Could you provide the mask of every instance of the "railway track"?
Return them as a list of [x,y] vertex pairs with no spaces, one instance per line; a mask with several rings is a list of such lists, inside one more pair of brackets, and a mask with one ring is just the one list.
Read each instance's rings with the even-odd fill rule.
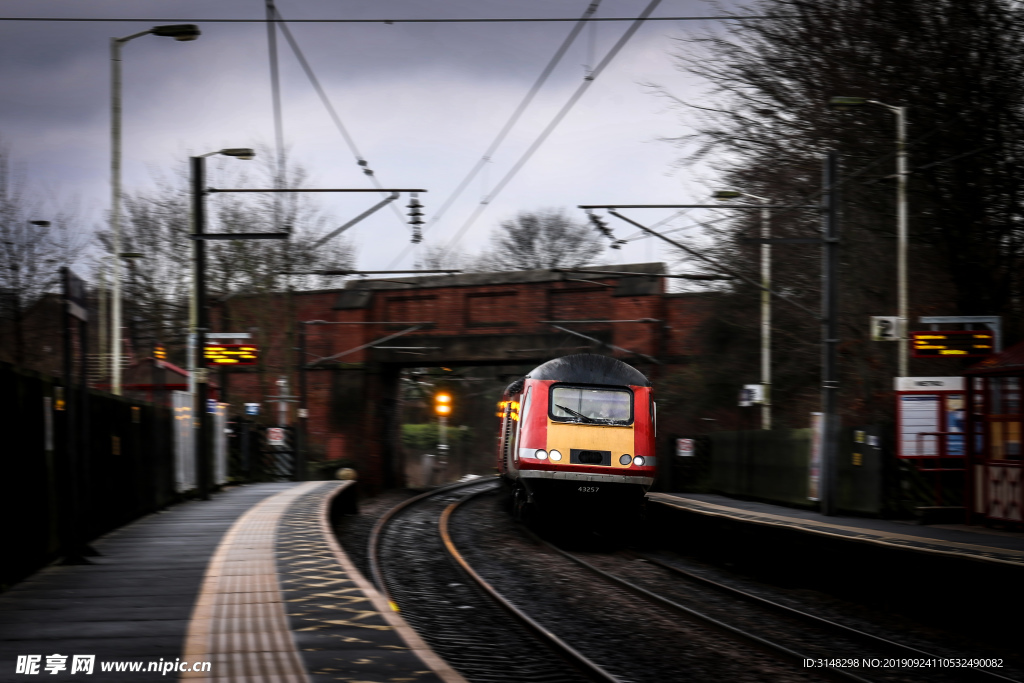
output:
[[[506,523],[480,527],[498,535],[501,540],[476,543],[466,537],[460,542],[455,536],[465,533],[466,521],[477,523],[474,513],[466,512],[460,523],[452,524],[458,507],[477,496],[452,502],[445,510],[439,526],[446,547],[466,573],[509,613],[546,640],[549,648],[563,650],[563,657],[575,659],[577,668],[586,671],[590,680],[611,681],[744,680],[803,681],[819,679],[818,672],[800,671],[779,662],[775,653],[766,656],[763,651],[736,652],[733,642],[708,632],[704,626],[680,625],[679,620],[648,609],[616,587],[600,587],[584,581],[559,558],[556,566],[550,562],[552,553],[538,553],[535,545],[521,530]],[[499,547],[511,543],[516,546],[511,551],[528,565],[535,565],[539,572],[533,576],[521,566],[504,567],[504,576],[493,581],[483,573],[502,574],[501,563],[489,562],[476,551],[483,547]],[[558,575],[561,588],[545,583],[544,575]],[[478,556],[472,561],[463,550]],[[510,597],[504,589],[516,589]],[[495,582],[503,586],[500,591],[494,587]],[[474,566],[478,561],[486,570]]]
[[374,579],[395,606],[439,654],[471,681],[602,681],[747,680],[802,681],[822,679],[859,682],[973,680],[999,682],[1016,680],[998,672],[976,669],[805,668],[804,659],[842,658],[852,643],[858,659],[943,659],[929,652],[831,621],[708,579],[653,557],[618,553],[595,555],[590,562],[526,533],[485,500],[462,509],[464,504],[494,491],[496,481],[476,482],[411,498],[379,520],[370,541],[370,563]]
[[374,581],[393,607],[417,630],[435,652],[473,683],[572,683],[594,680],[545,646],[532,631],[510,620],[506,612],[466,578],[466,574],[448,556],[438,531],[438,519],[450,504],[473,494],[491,491],[499,484],[494,480],[478,480],[416,496],[391,509],[377,521],[368,541],[368,560]]
[[[654,603],[689,618],[694,618],[757,646],[765,647],[801,667],[806,660],[869,660],[883,663],[894,660],[939,661],[950,658],[870,633],[794,608],[710,579],[643,553],[629,553],[634,557],[659,568],[671,575],[755,607],[755,611],[743,610],[745,623],[757,622],[756,630],[736,626],[727,613],[735,608],[716,606],[699,610],[681,603],[693,601],[677,597],[670,597],[602,568],[533,535],[538,543],[593,573]],[[839,667],[824,667],[830,676],[839,680],[924,680],[934,681],[957,680],[986,681],[992,683],[1020,683],[1018,679],[981,667],[951,669],[924,668],[912,670],[880,666],[875,669],[852,671]],[[798,622],[817,633],[833,634],[809,645],[792,636],[792,622]],[[842,642],[856,643],[856,657],[836,654]],[[767,612],[783,617],[783,622],[766,624],[763,614]],[[826,652],[821,651],[821,641],[827,641]],[[773,634],[766,637],[757,634],[767,630]],[[787,637],[778,638],[783,634],[791,634]],[[802,651],[795,648],[811,647]]]
[[[780,614],[793,617],[819,628],[830,631],[838,635],[880,650],[889,658],[906,659],[942,659],[943,657],[924,650],[830,620],[783,604],[708,578],[646,554],[638,553],[637,557],[685,580],[773,611]],[[976,680],[994,683],[1020,683],[1019,680],[983,667],[972,667],[968,669]]]

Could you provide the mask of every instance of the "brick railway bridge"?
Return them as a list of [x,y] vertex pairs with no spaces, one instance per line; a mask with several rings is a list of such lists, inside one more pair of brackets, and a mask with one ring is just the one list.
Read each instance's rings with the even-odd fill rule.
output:
[[654,380],[695,353],[695,329],[708,313],[708,294],[667,294],[662,263],[586,267],[574,271],[547,270],[408,277],[350,281],[341,289],[235,298],[218,306],[211,317],[215,331],[255,330],[254,340],[262,346],[262,367],[234,368],[221,380],[231,403],[268,401],[277,388],[272,380],[285,373],[309,412],[304,425],[308,448],[329,458],[357,463],[361,478],[372,486],[395,484],[400,445],[399,380],[403,368],[486,366],[493,368],[497,377],[518,375],[543,362],[568,353],[593,352],[609,354],[635,366]]

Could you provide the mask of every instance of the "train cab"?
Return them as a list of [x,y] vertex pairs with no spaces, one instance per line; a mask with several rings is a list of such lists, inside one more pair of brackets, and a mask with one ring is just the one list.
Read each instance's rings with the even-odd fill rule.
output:
[[577,354],[548,361],[508,387],[501,403],[501,429],[499,437],[498,470],[511,488],[513,504],[517,516],[584,514],[594,516],[642,510],[645,493],[653,482],[656,470],[655,443],[656,408],[650,383],[642,373],[618,359],[592,354]]

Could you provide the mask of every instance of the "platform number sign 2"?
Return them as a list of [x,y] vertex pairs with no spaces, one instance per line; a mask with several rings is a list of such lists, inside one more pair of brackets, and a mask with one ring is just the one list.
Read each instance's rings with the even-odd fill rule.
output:
[[268,445],[277,446],[281,446],[285,445],[285,430],[282,428],[271,427],[273,428],[268,428],[266,433]]
[[871,337],[872,341],[897,341],[900,339],[899,328],[899,318],[896,316],[871,316]]

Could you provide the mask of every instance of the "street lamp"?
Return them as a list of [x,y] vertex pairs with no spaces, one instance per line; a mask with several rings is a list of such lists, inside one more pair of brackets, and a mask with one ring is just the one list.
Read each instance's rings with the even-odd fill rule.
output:
[[[197,25],[190,24],[159,26],[121,38],[112,38],[110,43],[111,63],[111,188],[112,195],[111,208],[111,227],[114,253],[119,254],[121,250],[121,228],[120,224],[121,194],[121,49],[124,44],[136,38],[150,34],[163,37],[170,37],[182,42],[195,40],[201,33]],[[121,307],[120,265],[118,259],[114,259],[111,327],[112,339],[112,394],[121,395],[121,346],[120,341]]]
[[883,107],[893,113],[896,118],[897,174],[897,231],[898,325],[899,329],[898,376],[903,377],[908,376],[908,363],[907,308],[908,304],[907,287],[907,246],[908,239],[907,218],[906,183],[907,172],[906,167],[907,159],[905,139],[905,120],[906,108],[889,105],[879,101],[861,97],[838,96],[828,99],[828,106],[843,111],[872,104]]
[[[201,259],[205,265],[205,241],[197,240],[194,247],[201,251],[193,251],[192,287],[190,300],[189,317],[187,367],[189,374],[189,394],[195,396],[196,392],[195,368],[205,368],[205,359],[202,351],[196,356],[196,336],[198,324],[198,284],[201,276],[197,265]],[[221,150],[208,153],[192,158],[192,189],[195,201],[195,193],[204,191],[202,186],[205,182],[205,161],[199,161],[198,185],[197,186],[196,159],[202,160],[210,156],[221,155],[233,157],[242,160],[252,160],[255,156],[255,151],[250,148],[226,148]],[[205,228],[198,228],[197,211],[201,213],[205,227],[205,213],[194,203],[192,217],[192,233],[202,233]]]
[[[108,270],[113,270],[113,266],[109,265],[119,257],[115,254],[108,254],[100,257],[99,277],[97,294],[98,304],[98,316],[97,320],[99,357],[95,369],[98,383],[102,384],[106,380],[112,380],[112,376],[108,374],[108,368],[109,354],[104,354],[103,350],[109,348],[107,334],[112,328],[112,316],[108,308],[112,303],[112,284],[108,280]],[[124,252],[118,256],[128,259],[145,257],[142,253],[130,252]],[[108,388],[112,388],[112,384],[108,384]]]
[[192,212],[193,254],[193,293],[190,320],[189,340],[194,340],[194,347],[189,355],[192,362],[190,378],[193,400],[193,415],[197,418],[199,429],[197,455],[198,476],[197,482],[202,500],[208,499],[210,490],[209,473],[208,412],[207,405],[209,396],[205,354],[205,339],[209,324],[206,306],[205,275],[205,242],[201,237],[205,232],[205,160],[207,156],[222,155],[249,161],[255,157],[255,150],[248,148],[227,148],[190,158],[191,187],[193,201]]
[[[771,430],[771,266],[770,225],[770,209],[762,208],[760,213],[761,225],[761,265],[762,288],[761,293],[761,374],[762,396],[761,410],[762,418],[762,429]],[[739,191],[724,191],[714,191],[713,198],[720,200],[726,200],[745,197],[758,201],[763,205],[770,204],[770,199]]]

